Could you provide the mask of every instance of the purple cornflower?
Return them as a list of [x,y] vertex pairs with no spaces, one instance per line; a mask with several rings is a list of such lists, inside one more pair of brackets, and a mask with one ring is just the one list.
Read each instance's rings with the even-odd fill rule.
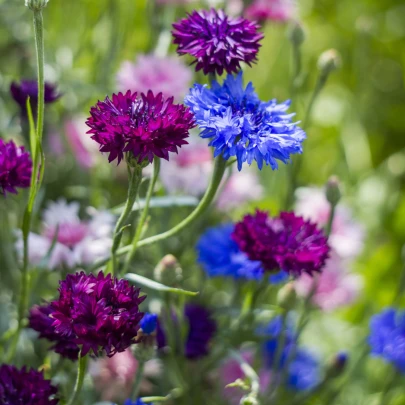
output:
[[39,338],[44,338],[54,343],[51,349],[62,356],[71,360],[77,360],[80,349],[77,344],[70,339],[60,334],[56,333],[55,328],[53,325],[54,319],[50,316],[53,311],[49,303],[41,306],[35,306],[30,310],[29,321],[29,327],[40,333]]
[[[36,80],[23,80],[19,83],[13,81],[10,86],[10,91],[14,100],[18,103],[24,116],[27,114],[26,105],[27,99],[29,96],[32,110],[36,111],[38,100],[38,84]],[[57,92],[55,85],[46,82],[44,88],[44,103],[47,104],[54,102],[61,97],[61,94]]]
[[180,55],[189,54],[195,58],[194,63],[196,63],[196,71],[203,70],[204,74],[215,73],[222,75],[224,70],[229,73],[237,73],[241,68],[240,63],[243,62],[250,65],[257,60],[257,54],[260,46],[259,41],[263,38],[263,34],[258,31],[259,25],[242,17],[234,18],[229,17],[221,10],[210,9],[208,10],[194,11],[185,18],[174,24],[172,33],[174,38],[174,44],[178,45],[177,51]]
[[[184,310],[184,317],[188,324],[188,334],[185,343],[185,348],[184,353],[187,358],[192,359],[196,359],[208,355],[209,351],[209,344],[216,331],[216,323],[208,309],[198,304],[187,304]],[[157,333],[157,344],[159,348],[163,348],[166,344],[167,340],[162,325],[158,322]],[[178,322],[175,318],[174,322]]]
[[32,169],[32,162],[29,153],[25,151],[25,148],[16,146],[13,141],[5,142],[0,138],[0,194],[6,195],[7,192],[17,194],[17,188],[27,188],[30,186]]
[[189,130],[195,126],[193,114],[183,104],[173,104],[173,97],[165,99],[160,92],[155,96],[150,90],[146,95],[142,93],[139,99],[136,94],[128,90],[125,94],[121,93],[113,94],[111,100],[108,96],[104,101],[100,101],[89,110],[91,115],[85,123],[91,128],[88,132],[100,146],[100,152],[109,152],[109,162],[118,159],[118,165],[124,156],[124,152],[131,152],[139,163],[144,159],[153,160],[154,156],[169,160],[169,152],[178,152],[178,148],[188,143],[185,139],[189,136]]
[[61,281],[59,289],[60,294],[59,299],[51,303],[53,324],[56,333],[77,344],[82,346],[81,353],[82,357],[92,350],[96,357],[102,350],[111,358],[115,353],[123,351],[136,342],[135,339],[140,327],[139,323],[143,317],[143,313],[139,311],[139,306],[147,296],[139,296],[140,289],[129,285],[128,281],[112,278],[109,273],[106,277],[101,270],[96,277],[92,274],[88,275],[82,272],[67,276],[65,281]]
[[32,369],[28,370],[24,367],[20,370],[13,366],[4,364],[0,366],[0,404],[9,405],[15,405],[19,404],[26,405],[55,405],[59,403],[59,401],[56,397],[57,393],[57,388],[51,384],[50,380],[45,380],[42,372],[39,372]]
[[316,225],[297,216],[291,212],[283,212],[277,217],[269,217],[266,212],[257,211],[255,215],[246,215],[241,222],[237,223],[233,234],[233,238],[241,250],[246,253],[250,260],[256,260],[261,261],[264,268],[268,271],[284,270],[293,275],[298,276],[305,272],[311,275],[314,272],[320,272],[328,256],[330,249],[325,235]]

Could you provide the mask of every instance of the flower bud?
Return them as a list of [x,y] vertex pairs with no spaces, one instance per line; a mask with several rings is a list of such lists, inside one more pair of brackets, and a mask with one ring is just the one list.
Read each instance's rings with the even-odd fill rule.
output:
[[294,308],[296,301],[297,296],[296,293],[293,282],[289,282],[279,290],[277,297],[277,302],[279,306],[287,311],[288,311]]
[[252,394],[244,395],[240,401],[240,405],[259,405],[259,400],[258,402],[257,396],[251,393]]
[[341,64],[341,58],[339,53],[334,49],[331,49],[326,51],[321,54],[318,60],[318,69],[326,76],[330,74],[332,72],[340,68]]
[[335,378],[341,375],[344,371],[347,365],[348,359],[348,355],[344,352],[339,352],[341,353],[337,353],[334,357],[329,363],[327,367],[326,374],[326,378]]
[[178,284],[182,279],[182,270],[177,260],[173,255],[169,254],[169,255],[164,256],[154,269],[154,276],[157,281],[162,283],[168,286],[174,286]]
[[288,32],[288,37],[291,42],[296,46],[300,46],[305,40],[306,34],[305,36],[305,31],[301,23],[295,21],[290,24],[290,26]]
[[336,176],[331,176],[328,180],[326,186],[326,197],[328,201],[332,206],[336,206],[338,203],[341,197],[340,182],[338,177]]
[[49,0],[25,0],[25,5],[34,11],[39,11],[46,7],[47,4]]

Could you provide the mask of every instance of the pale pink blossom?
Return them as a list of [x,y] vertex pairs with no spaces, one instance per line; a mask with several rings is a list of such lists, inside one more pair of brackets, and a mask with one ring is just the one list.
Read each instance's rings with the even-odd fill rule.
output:
[[[125,351],[117,354],[110,358],[106,357],[91,361],[89,368],[89,373],[93,379],[96,390],[100,393],[100,396],[103,401],[123,401],[130,396],[132,386],[138,366],[138,362],[135,358],[130,350]],[[151,393],[153,388],[152,384],[148,381],[147,377],[155,377],[160,374],[160,364],[155,360],[150,360],[145,366],[144,377],[141,384],[141,393]]]
[[117,74],[118,86],[121,91],[132,90],[130,91],[146,94],[149,89],[156,93],[162,92],[167,98],[172,96],[177,100],[182,100],[185,94],[187,93],[192,76],[191,70],[178,58],[174,56],[160,57],[152,55],[139,55],[136,62],[124,61],[121,66]]
[[331,257],[327,261],[326,265],[320,274],[315,278],[305,274],[301,275],[295,282],[295,289],[299,295],[306,297],[311,290],[314,282],[318,284],[312,299],[312,302],[324,311],[328,312],[350,304],[355,301],[362,289],[363,285],[363,278],[357,274],[350,273],[346,267],[350,263],[345,263],[336,253],[332,253]]
[[294,18],[296,14],[296,0],[254,0],[252,4],[245,10],[245,16],[250,19],[254,20],[263,21],[271,20],[272,21],[286,22]]
[[[329,243],[339,256],[343,258],[353,258],[360,254],[364,245],[364,230],[362,225],[354,219],[351,210],[343,204],[339,203],[336,209],[331,234],[329,238]],[[295,212],[305,218],[313,221],[323,228],[328,222],[330,211],[330,205],[325,196],[324,190],[320,188],[311,187],[309,188],[299,188],[296,192],[296,201]]]
[[197,0],[156,0],[157,4],[163,4],[178,5],[190,3]]
[[[109,213],[92,209],[88,212],[90,219],[85,221],[79,218],[79,206],[77,202],[68,203],[64,199],[49,203],[43,214],[43,224],[41,234],[29,233],[29,260],[32,265],[43,265],[50,252],[47,268],[53,269],[63,265],[70,268],[80,265],[87,265],[107,256],[112,244],[112,234],[115,218]],[[16,243],[17,252],[22,256],[23,244],[21,234]]]

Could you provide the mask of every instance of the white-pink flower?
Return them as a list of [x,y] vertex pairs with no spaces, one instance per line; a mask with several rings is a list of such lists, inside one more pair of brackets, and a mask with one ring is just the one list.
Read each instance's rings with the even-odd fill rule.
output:
[[[349,272],[345,266],[349,266],[349,263],[345,263],[336,253],[332,252],[331,256],[327,261],[326,265],[317,278],[317,286],[315,294],[313,295],[312,302],[324,311],[331,311],[350,304],[357,298],[363,287],[363,279],[360,275]],[[315,279],[307,274],[302,274],[295,282],[295,289],[299,295],[306,297],[311,290]]]
[[255,20],[264,21],[269,20],[274,21],[285,22],[290,20],[294,18],[296,14],[296,0],[254,0],[252,4],[245,10],[245,16],[250,19]]
[[174,56],[161,57],[150,54],[151,55],[139,55],[136,62],[125,61],[122,63],[117,75],[118,86],[121,91],[125,91],[129,90],[140,93],[142,92],[146,94],[149,89],[156,93],[162,92],[167,98],[172,96],[177,100],[181,100],[187,92],[192,78],[192,72],[180,59]]
[[[89,220],[81,220],[79,216],[79,203],[75,202],[68,203],[64,199],[49,203],[43,214],[43,224],[41,234],[29,233],[29,260],[32,265],[45,265],[52,270],[63,265],[70,268],[80,265],[87,265],[97,260],[107,256],[112,244],[112,232],[115,220],[114,216],[106,212],[89,209]],[[21,234],[16,243],[17,252],[22,256],[23,244]],[[45,262],[50,252],[50,256],[45,264]]]
[[[329,238],[329,243],[339,256],[343,258],[353,258],[360,254],[364,245],[364,230],[362,225],[354,219],[351,210],[346,206],[339,203],[336,209],[331,234]],[[330,212],[330,205],[325,196],[324,190],[320,188],[311,187],[309,188],[299,188],[296,192],[296,199],[295,212],[305,218],[316,222],[318,226],[323,227],[327,224]]]

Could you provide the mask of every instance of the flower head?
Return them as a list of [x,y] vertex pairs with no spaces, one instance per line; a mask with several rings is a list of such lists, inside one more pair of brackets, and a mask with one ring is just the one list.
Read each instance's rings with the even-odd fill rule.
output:
[[139,306],[147,296],[139,297],[140,289],[129,285],[128,281],[112,278],[110,274],[106,276],[100,271],[98,275],[87,275],[83,272],[67,275],[66,280],[60,282],[59,293],[59,299],[51,303],[53,323],[56,332],[65,338],[82,346],[82,356],[86,355],[91,349],[96,356],[103,350],[110,357],[116,353],[123,351],[136,342],[135,338],[140,327],[139,323],[144,314],[139,311]]
[[[186,339],[184,352],[186,357],[190,359],[197,359],[206,356],[209,352],[209,344],[216,331],[216,323],[208,309],[200,305],[194,304],[187,304],[184,311],[184,316],[188,323],[188,334]],[[160,323],[158,323],[157,334],[157,343],[159,348],[166,346],[166,339],[165,332]]]
[[180,61],[177,57],[173,56],[161,57],[151,54],[149,55],[138,55],[136,63],[124,61],[119,70],[117,76],[119,88],[123,91],[129,90],[140,93],[147,93],[149,89],[156,93],[162,92],[165,97],[173,96],[176,101],[182,99],[187,92],[189,84],[192,78],[192,71]]
[[291,20],[294,16],[296,12],[296,4],[295,0],[254,0],[247,8],[245,12],[245,16],[250,19],[254,20],[263,21],[272,21],[285,22]]
[[[27,98],[30,97],[30,104],[34,114],[36,110],[38,101],[38,84],[36,80],[23,80],[19,83],[13,81],[10,86],[10,90],[11,94],[14,99],[19,105],[24,116],[27,114],[26,106]],[[45,83],[44,90],[44,103],[46,104],[53,103],[61,97],[61,94],[57,92],[56,88],[53,84]]]
[[0,366],[0,403],[7,405],[21,404],[28,405],[55,405],[59,403],[59,401],[56,397],[57,393],[57,388],[53,386],[49,380],[45,380],[42,372],[39,372],[32,369],[28,371],[26,368],[18,369],[13,366],[4,364]]
[[55,331],[54,320],[50,315],[53,313],[52,307],[48,304],[40,306],[35,306],[30,310],[29,321],[29,327],[40,333],[39,334],[39,338],[44,338],[55,344],[50,348],[63,357],[73,360],[77,360],[80,349],[76,343]]
[[388,362],[393,364],[401,373],[405,373],[405,312],[392,308],[388,308],[371,318],[370,325],[369,345],[371,346],[371,353],[377,357],[381,357]]
[[271,166],[273,170],[278,168],[277,159],[288,164],[291,154],[302,153],[302,142],[306,136],[304,131],[291,121],[294,114],[286,114],[290,104],[289,100],[279,105],[275,99],[268,102],[262,102],[255,92],[251,82],[244,89],[242,73],[235,76],[229,74],[222,85],[214,81],[211,89],[196,83],[185,99],[185,104],[189,106],[194,114],[198,125],[201,130],[201,137],[211,139],[209,145],[214,147],[214,156],[222,155],[226,161],[233,156],[237,157],[239,171],[245,161],[250,165],[255,160],[261,170],[264,163]]
[[233,234],[233,238],[241,250],[246,253],[249,259],[261,261],[264,269],[268,271],[283,270],[297,277],[304,272],[311,274],[322,270],[330,250],[326,236],[316,226],[291,212],[283,212],[277,217],[269,217],[266,212],[257,211],[255,215],[246,215],[241,222],[237,223]]
[[174,44],[178,45],[177,51],[180,55],[189,54],[195,58],[194,63],[196,63],[196,71],[203,70],[204,74],[215,73],[222,75],[224,70],[229,73],[236,73],[241,69],[240,62],[246,63],[250,66],[257,58],[257,54],[260,46],[259,41],[263,38],[263,34],[258,32],[259,26],[255,23],[243,18],[232,18],[228,16],[221,10],[210,9],[210,10],[194,11],[185,18],[174,24],[172,33],[174,38]]
[[28,188],[31,182],[32,162],[29,153],[25,151],[25,148],[16,146],[13,141],[5,142],[0,138],[0,194],[6,195],[7,192],[17,194],[17,188]]
[[149,335],[156,331],[157,325],[157,320],[158,318],[156,314],[149,313],[145,313],[145,314],[140,323],[140,326],[144,334]]
[[[124,403],[123,405],[146,405],[145,402],[144,402],[139,398],[135,401],[130,400],[132,399],[127,399]],[[153,405],[152,403],[151,405]]]
[[107,97],[104,101],[100,101],[89,110],[91,115],[85,123],[91,128],[88,132],[100,146],[100,152],[109,152],[109,162],[118,159],[118,164],[124,158],[124,152],[131,152],[139,163],[144,159],[152,162],[154,156],[169,160],[169,152],[178,152],[178,148],[187,143],[188,131],[195,126],[192,113],[183,104],[173,104],[173,97],[165,99],[160,92],[155,96],[151,90],[146,95],[142,93],[139,99],[137,93],[133,93],[129,90],[125,93],[113,94],[112,98]]

